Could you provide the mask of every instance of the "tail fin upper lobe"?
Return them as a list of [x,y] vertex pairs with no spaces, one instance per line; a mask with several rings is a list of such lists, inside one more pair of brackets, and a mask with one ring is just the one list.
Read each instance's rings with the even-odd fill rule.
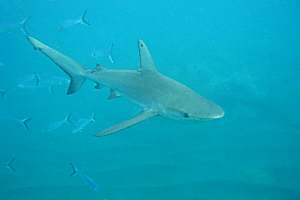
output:
[[78,63],[69,57],[65,55],[50,47],[36,39],[30,36],[26,37],[35,49],[40,51],[41,52],[49,58],[65,72],[70,78],[71,79],[67,94],[72,94],[78,91],[81,87],[85,81],[86,79],[84,76],[85,72],[84,68]]

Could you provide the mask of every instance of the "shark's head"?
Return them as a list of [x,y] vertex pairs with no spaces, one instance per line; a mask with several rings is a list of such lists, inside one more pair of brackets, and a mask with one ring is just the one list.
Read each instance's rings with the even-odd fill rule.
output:
[[224,112],[222,108],[218,105],[213,102],[206,99],[200,96],[194,92],[190,90],[184,90],[184,95],[179,95],[174,98],[174,101],[168,103],[168,104],[165,108],[163,115],[167,115],[169,117],[182,120],[210,120],[222,118],[224,116]]
[[186,110],[187,115],[187,119],[196,120],[209,120],[218,119],[224,117],[224,110],[218,105],[212,102],[208,101],[206,101],[204,107],[203,105],[196,107],[189,111],[189,109]]
[[222,118],[224,116],[224,112],[222,108],[219,106],[211,102],[207,102],[208,104],[192,107],[191,103],[190,105],[186,104],[181,106],[172,108],[168,108],[164,114],[168,115],[168,117],[184,120],[210,120]]

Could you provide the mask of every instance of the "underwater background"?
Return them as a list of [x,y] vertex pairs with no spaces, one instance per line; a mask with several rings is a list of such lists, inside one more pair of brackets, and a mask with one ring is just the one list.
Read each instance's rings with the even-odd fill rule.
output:
[[[0,0],[0,74],[0,199],[10,200],[65,199],[123,199],[163,199],[212,200],[219,199],[242,200],[249,199],[300,200],[300,78],[300,12],[300,0],[276,0],[230,1],[213,0],[195,1],[166,0],[162,1],[114,0],[107,1],[93,0]],[[88,68],[94,68],[98,63],[112,69],[135,69],[139,66],[137,40],[142,39],[147,43],[159,71],[189,86],[202,95],[222,106],[225,111],[225,117],[217,120],[200,122],[178,121],[157,117],[110,136],[98,138],[94,136],[98,131],[135,115],[142,110],[125,97],[108,101],[109,89],[96,90],[93,83],[87,82],[79,92],[73,95],[65,95],[69,81],[67,76],[47,58],[34,50],[25,37],[21,29],[25,21],[28,33],[75,59]],[[81,23],[80,16],[85,12],[89,24]],[[76,177],[70,175],[74,170],[79,172]]]

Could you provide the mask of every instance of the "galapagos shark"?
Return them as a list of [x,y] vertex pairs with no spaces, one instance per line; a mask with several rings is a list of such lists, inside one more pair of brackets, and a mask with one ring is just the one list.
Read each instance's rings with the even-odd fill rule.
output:
[[86,80],[92,80],[96,85],[96,87],[103,86],[109,87],[111,90],[110,98],[114,97],[118,97],[117,92],[128,97],[135,102],[143,107],[143,111],[132,118],[96,133],[98,137],[112,134],[137,124],[145,120],[158,116],[183,120],[206,120],[222,118],[224,115],[224,111],[220,106],[209,100],[201,96],[185,85],[162,74],[158,71],[146,44],[141,40],[138,41],[140,64],[139,68],[135,70],[119,69],[121,70],[108,69],[101,66],[97,65],[95,69],[86,69],[76,61],[71,58],[48,46],[34,37],[28,35],[27,38],[33,47],[48,57],[63,71],[70,77],[70,83],[67,92],[68,95],[76,93],[81,87]]

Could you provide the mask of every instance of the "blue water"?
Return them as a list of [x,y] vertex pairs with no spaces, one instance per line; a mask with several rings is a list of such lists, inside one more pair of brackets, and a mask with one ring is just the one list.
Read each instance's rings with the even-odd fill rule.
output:
[[[163,1],[113,0],[108,1],[56,0],[0,0],[0,89],[5,93],[0,101],[0,199],[10,200],[67,199],[145,200],[150,199],[211,200],[220,199],[241,200],[250,199],[300,200],[300,105],[300,23],[300,2],[296,0],[266,0],[240,1],[230,0],[190,1],[168,0]],[[101,138],[94,137],[96,132],[133,116],[142,110],[125,97],[108,101],[109,89],[95,90],[93,83],[87,82],[79,92],[70,96],[65,95],[68,85],[67,76],[45,57],[33,49],[20,30],[19,22],[30,16],[27,27],[31,35],[72,57],[88,68],[93,68],[98,63],[112,69],[122,68],[135,69],[139,65],[137,39],[143,39],[149,47],[159,71],[189,86],[202,95],[222,106],[226,113],[224,118],[218,120],[199,122],[176,121],[159,117],[144,122],[117,134]],[[85,9],[91,26],[73,25],[62,28],[67,21],[78,19]],[[71,176],[71,162],[76,164],[81,176]],[[21,120],[33,118],[29,123],[29,131],[23,126]],[[72,114],[72,124],[65,120],[68,114]],[[114,60],[108,59],[111,51]],[[36,73],[41,84],[37,84]],[[95,112],[95,123],[91,118]]]

